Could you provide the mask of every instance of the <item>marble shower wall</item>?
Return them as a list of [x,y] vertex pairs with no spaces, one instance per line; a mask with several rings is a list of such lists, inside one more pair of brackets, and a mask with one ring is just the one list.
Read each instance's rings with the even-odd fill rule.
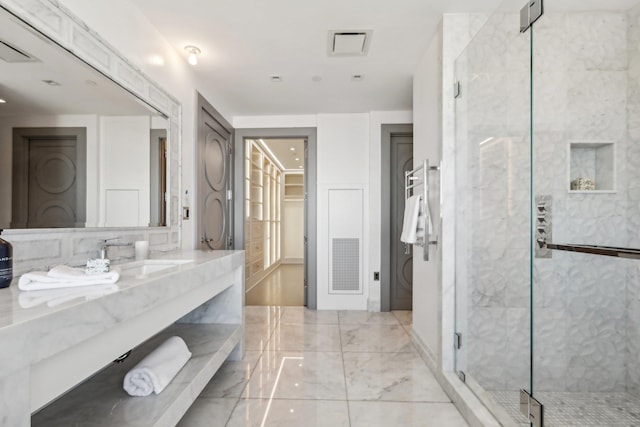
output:
[[[463,97],[457,101],[457,160],[462,166],[457,173],[458,198],[465,201],[457,216],[457,245],[463,249],[458,264],[458,281],[466,291],[468,348],[465,352],[466,369],[486,390],[529,388],[529,202],[530,187],[529,104],[529,33],[518,34],[516,14],[495,14],[475,38],[455,66],[463,87]],[[627,12],[546,13],[534,26],[533,118],[534,133],[533,156],[534,194],[553,196],[553,242],[640,247],[640,117],[640,79],[640,28],[637,9]],[[552,259],[534,259],[534,382],[537,391],[617,391],[640,388],[640,283],[639,262],[554,251]],[[612,142],[616,144],[615,165],[616,193],[569,194],[569,142]]]
[[[534,195],[552,195],[553,201],[553,241],[561,243],[579,243],[628,247],[627,214],[627,110],[628,65],[627,44],[627,18],[624,12],[576,12],[572,13],[548,13],[535,26],[533,90],[534,96],[534,150]],[[538,391],[624,391],[626,387],[626,341],[627,261],[614,258],[554,251],[552,259],[534,259],[534,382]],[[569,142],[597,142],[614,143],[616,148],[614,159],[617,188],[613,193],[569,193]]]
[[[628,201],[627,208],[628,247],[640,248],[640,49],[640,4],[630,10],[627,14],[627,30],[628,74],[627,101],[627,147],[626,156],[628,181],[626,188]],[[628,282],[626,313],[627,317],[627,351],[626,355],[627,385],[627,390],[640,395],[640,261],[629,261],[627,270]]]

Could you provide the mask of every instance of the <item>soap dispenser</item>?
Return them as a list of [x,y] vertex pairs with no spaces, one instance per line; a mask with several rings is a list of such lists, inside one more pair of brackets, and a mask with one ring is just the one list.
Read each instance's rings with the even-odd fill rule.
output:
[[[13,278],[13,262],[12,245],[8,242],[0,238],[0,288],[4,288],[9,287]],[[0,228],[0,234],[4,231]]]

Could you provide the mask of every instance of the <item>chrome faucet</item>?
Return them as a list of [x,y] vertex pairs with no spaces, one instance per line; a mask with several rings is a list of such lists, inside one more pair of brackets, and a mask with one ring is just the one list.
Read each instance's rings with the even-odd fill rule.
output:
[[102,259],[108,259],[107,255],[108,247],[115,246],[132,246],[132,243],[122,242],[124,243],[110,243],[110,241],[119,239],[119,237],[114,238],[101,240],[100,257]]

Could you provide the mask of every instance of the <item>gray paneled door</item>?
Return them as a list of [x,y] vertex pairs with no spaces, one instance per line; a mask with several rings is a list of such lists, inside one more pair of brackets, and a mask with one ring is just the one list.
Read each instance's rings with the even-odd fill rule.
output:
[[232,129],[229,123],[203,98],[198,96],[199,110],[198,149],[197,155],[198,173],[198,224],[199,248],[217,250],[231,249],[233,244],[232,239],[232,209],[233,203],[230,197],[232,186],[231,181],[232,175],[232,145],[231,141]]
[[12,228],[63,228],[84,227],[86,218],[86,128],[15,128],[14,132],[13,175],[13,203]]
[[404,184],[404,173],[413,169],[413,136],[392,134],[390,143],[391,153],[390,165],[391,179],[390,185],[391,215],[390,222],[391,226],[390,271],[390,310],[412,310],[413,262],[413,255],[411,246],[407,246],[400,241],[402,230],[405,203]]

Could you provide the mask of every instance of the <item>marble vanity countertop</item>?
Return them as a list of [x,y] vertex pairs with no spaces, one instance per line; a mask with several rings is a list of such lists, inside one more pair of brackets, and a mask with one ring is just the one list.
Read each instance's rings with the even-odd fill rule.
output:
[[244,251],[210,251],[182,250],[164,254],[150,259],[177,260],[192,260],[158,272],[144,276],[122,275],[117,283],[118,289],[111,293],[97,297],[82,297],[59,303],[52,307],[48,305],[46,297],[40,304],[24,309],[24,294],[22,302],[19,295],[26,293],[18,289],[18,278],[14,278],[10,287],[0,290],[0,378],[21,367],[32,364],[72,347],[117,325],[171,301],[201,286],[204,281],[212,286],[228,286],[226,282],[214,279],[226,277],[239,268],[244,268]]

